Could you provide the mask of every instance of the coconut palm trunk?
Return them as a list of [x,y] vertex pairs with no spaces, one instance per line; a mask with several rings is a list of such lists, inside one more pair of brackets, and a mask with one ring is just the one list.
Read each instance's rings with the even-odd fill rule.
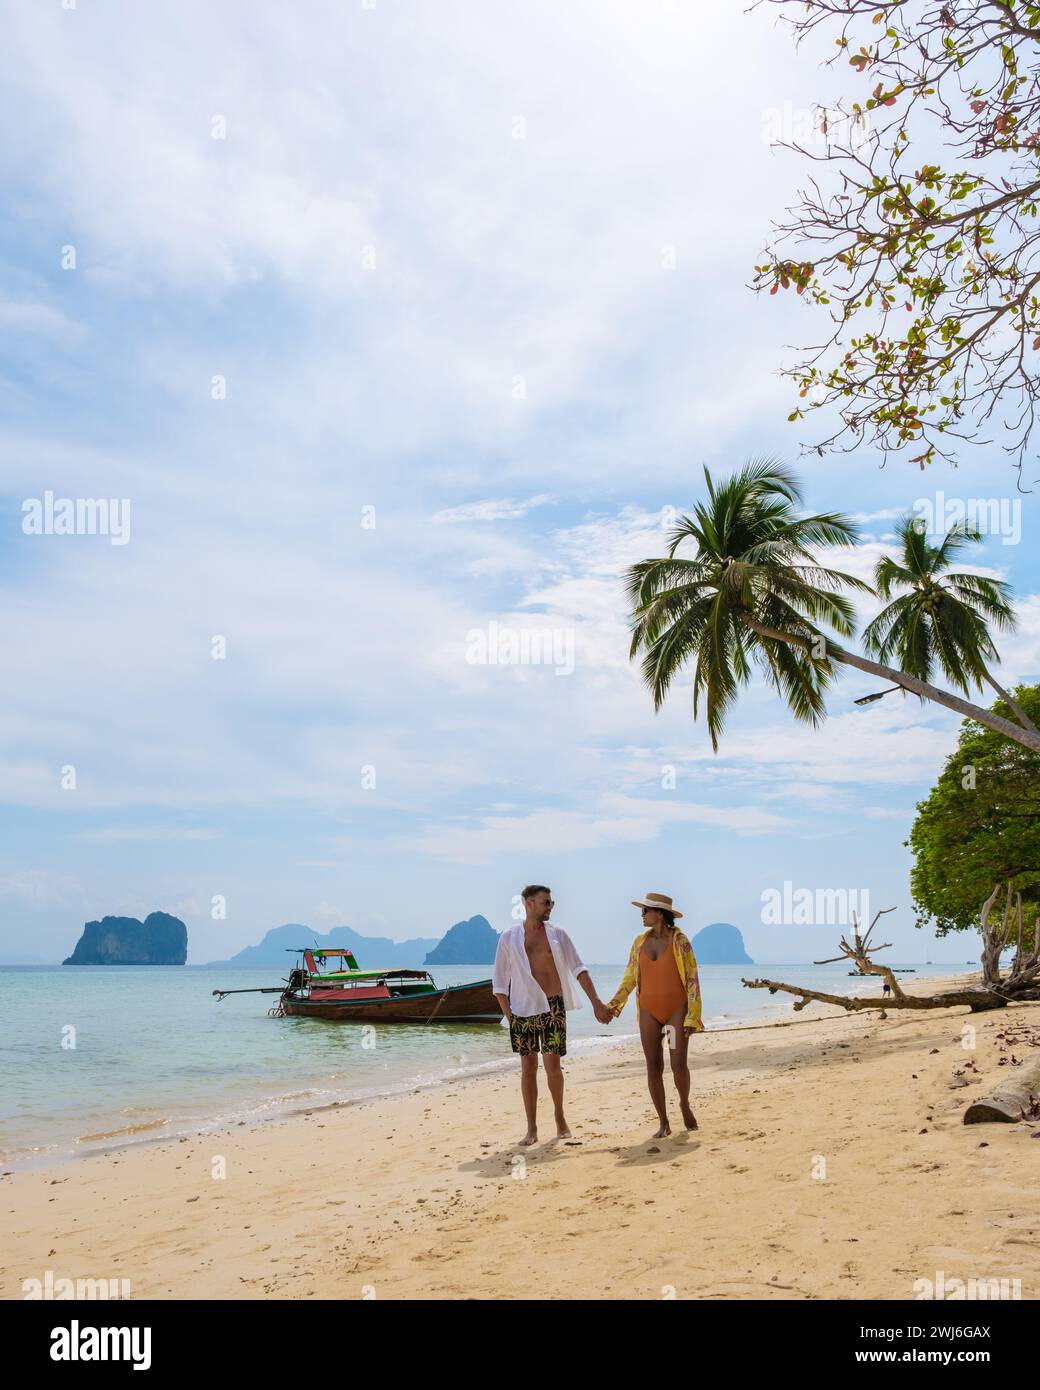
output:
[[[829,640],[826,645],[827,656],[831,659],[899,685],[917,695],[942,705],[1034,751],[1040,751],[1040,733],[1033,727],[1022,727],[994,713],[904,672],[843,649]],[[800,637],[763,625],[748,614],[742,616],[745,624],[760,636],[806,649],[812,649],[813,640]],[[994,686],[1011,707],[1015,707],[1005,693]]]
[[1013,712],[1016,718],[1023,728],[1034,733],[1040,733],[1035,724],[1025,713],[1013,698],[991,675],[988,670],[983,670],[982,674],[984,679]]

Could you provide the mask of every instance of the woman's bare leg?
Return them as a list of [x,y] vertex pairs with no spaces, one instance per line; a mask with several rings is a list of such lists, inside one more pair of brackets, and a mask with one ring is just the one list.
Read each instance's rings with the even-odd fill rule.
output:
[[683,1025],[686,1014],[686,1006],[682,1005],[668,1020],[669,1052],[672,1074],[678,1095],[683,1121],[687,1130],[696,1130],[698,1126],[689,1101],[691,1078],[687,1061],[689,1037],[685,1034]]
[[661,1026],[644,1008],[639,1015],[640,1035],[646,1061],[648,1086],[652,1100],[660,1121],[660,1126],[653,1137],[658,1138],[667,1136],[671,1133],[667,1113],[663,1075],[664,1066],[661,1033]]

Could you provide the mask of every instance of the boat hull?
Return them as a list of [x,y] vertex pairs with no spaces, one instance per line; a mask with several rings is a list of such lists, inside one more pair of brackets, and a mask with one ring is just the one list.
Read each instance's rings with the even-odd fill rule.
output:
[[413,1023],[443,1022],[498,1023],[502,1016],[489,979],[421,994],[379,999],[347,999],[323,1000],[301,995],[284,995],[281,1001],[281,1010],[285,1015],[343,1022]]

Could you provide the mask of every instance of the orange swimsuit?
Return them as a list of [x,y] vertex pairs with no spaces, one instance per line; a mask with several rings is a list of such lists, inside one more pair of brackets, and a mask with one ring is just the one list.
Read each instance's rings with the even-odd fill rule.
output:
[[673,949],[670,942],[661,957],[655,960],[650,957],[644,943],[639,956],[639,1005],[662,1027],[679,1008],[686,1010],[688,1001],[687,993],[680,976]]

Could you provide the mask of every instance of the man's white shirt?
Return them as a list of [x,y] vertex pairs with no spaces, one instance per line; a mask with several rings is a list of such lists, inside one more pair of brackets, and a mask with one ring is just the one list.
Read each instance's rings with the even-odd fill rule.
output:
[[[526,1017],[549,1012],[548,997],[533,976],[525,946],[525,928],[522,922],[504,931],[498,942],[492,980],[493,993],[508,995],[511,1012],[518,1016]],[[563,929],[547,923],[545,931],[561,983],[565,1009],[570,1010],[581,1008],[577,977],[585,968],[569,935]]]

